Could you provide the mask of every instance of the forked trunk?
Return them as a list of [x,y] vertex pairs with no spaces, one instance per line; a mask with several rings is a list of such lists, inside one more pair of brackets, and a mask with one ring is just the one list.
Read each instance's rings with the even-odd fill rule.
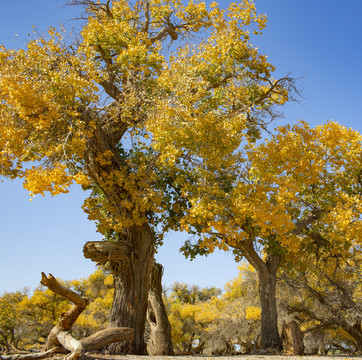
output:
[[162,296],[162,282],[163,268],[161,264],[159,264],[154,261],[152,270],[149,294],[149,304],[147,314],[147,319],[150,330],[150,338],[148,344],[148,350],[150,355],[173,355],[173,347],[171,335],[171,328],[166,311]]
[[110,345],[109,350],[111,353],[134,354],[146,354],[146,347],[144,337],[145,324],[148,304],[148,299],[150,276],[152,269],[154,253],[153,235],[148,225],[144,224],[143,226],[135,226],[129,229],[127,236],[127,242],[129,246],[129,254],[118,261],[114,259],[110,261],[112,272],[114,279],[115,292],[109,320],[109,327],[129,327],[134,329],[134,341],[126,341]]

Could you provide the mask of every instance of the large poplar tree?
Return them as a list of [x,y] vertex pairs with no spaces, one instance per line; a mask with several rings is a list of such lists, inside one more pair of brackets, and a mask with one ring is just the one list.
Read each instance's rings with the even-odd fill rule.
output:
[[[280,267],[295,267],[300,260],[306,257],[315,258],[327,251],[348,257],[351,251],[359,251],[362,241],[361,201],[362,191],[362,137],[360,133],[332,122],[312,128],[304,121],[296,125],[280,127],[272,137],[258,144],[246,142],[233,153],[220,161],[219,167],[207,163],[207,158],[196,164],[178,162],[174,166],[185,179],[184,172],[193,174],[192,182],[184,182],[183,193],[189,200],[190,207],[184,210],[184,217],[180,222],[182,228],[195,235],[196,241],[187,241],[183,249],[187,256],[193,257],[199,254],[209,254],[216,248],[234,252],[237,260],[244,256],[258,273],[261,310],[261,341],[263,348],[282,348],[279,334],[276,295],[277,272]],[[191,151],[187,156],[192,157]]]
[[[123,345],[118,350],[139,353],[145,353],[144,332],[150,276],[154,256],[156,214],[178,212],[169,203],[175,200],[174,195],[164,200],[160,171],[155,171],[155,163],[174,160],[181,151],[187,159],[188,148],[195,148],[213,155],[209,160],[216,162],[237,148],[243,135],[256,137],[261,127],[275,115],[273,107],[288,100],[287,77],[277,81],[272,78],[273,67],[250,42],[251,32],[259,33],[265,25],[266,17],[257,15],[253,2],[249,0],[231,4],[227,10],[221,10],[215,2],[208,8],[203,1],[186,4],[178,0],[103,1],[69,0],[71,5],[81,5],[84,10],[84,22],[78,34],[73,35],[63,30],[49,29],[47,37],[35,35],[23,49],[0,48],[0,171],[3,176],[23,179],[25,187],[33,194],[57,194],[67,192],[73,181],[94,190],[83,206],[90,218],[97,222],[99,231],[112,239],[105,256],[101,251],[93,258],[101,262],[110,261],[115,284],[115,293],[109,326],[127,326],[135,329],[135,342]],[[156,151],[149,150],[148,135],[160,138]],[[170,125],[182,146],[176,147],[165,126]],[[165,148],[169,150],[167,160],[156,152]]]

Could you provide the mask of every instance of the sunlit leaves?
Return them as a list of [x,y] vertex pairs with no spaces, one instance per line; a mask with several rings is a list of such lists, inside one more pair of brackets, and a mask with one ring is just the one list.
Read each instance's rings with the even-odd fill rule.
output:
[[[231,157],[231,166],[219,169],[200,166],[198,173],[200,178],[198,183],[188,184],[185,191],[190,199],[191,207],[183,224],[199,229],[199,234],[203,239],[200,245],[211,251],[216,247],[234,246],[250,235],[251,229],[258,242],[267,249],[282,247],[284,251],[297,254],[301,249],[307,249],[315,240],[307,236],[308,231],[316,232],[329,237],[331,243],[337,249],[347,249],[354,243],[361,244],[361,186],[360,182],[362,138],[359,133],[333,122],[313,128],[302,122],[292,127],[288,126],[280,128],[270,139],[257,145],[247,144]],[[317,213],[317,218],[301,231],[302,224]]]
[[[97,221],[100,232],[116,231],[148,221],[156,227],[162,219],[170,229],[177,220],[166,221],[163,212],[181,213],[182,203],[168,205],[164,199],[177,202],[174,196],[169,197],[160,186],[164,163],[176,161],[181,156],[188,154],[195,158],[202,156],[208,165],[213,164],[217,167],[230,165],[229,154],[236,150],[245,134],[257,139],[260,131],[256,118],[265,111],[284,102],[288,96],[287,86],[281,85],[270,77],[274,68],[250,42],[250,32],[263,30],[266,20],[265,15],[257,15],[253,2],[247,0],[223,10],[214,3],[208,7],[203,1],[191,1],[185,4],[178,0],[130,2],[119,0],[106,3],[86,2],[84,23],[82,29],[74,35],[51,27],[45,37],[33,34],[33,38],[23,49],[11,50],[2,47],[0,53],[0,132],[0,170],[2,175],[10,177],[23,177],[26,187],[33,194],[49,192],[53,195],[65,192],[73,181],[94,190],[84,206],[90,218]],[[170,57],[166,50],[171,44],[174,53]],[[199,36],[200,40],[190,40],[192,36]],[[180,40],[178,49],[173,43]]]

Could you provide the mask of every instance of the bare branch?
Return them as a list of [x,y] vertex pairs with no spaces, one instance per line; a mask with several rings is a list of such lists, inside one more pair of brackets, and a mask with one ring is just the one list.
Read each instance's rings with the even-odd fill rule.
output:
[[44,272],[41,273],[42,277],[41,284],[45,286],[50,290],[59,295],[64,297],[72,302],[76,305],[84,308],[88,305],[89,301],[73,291],[69,289],[58,283],[56,279],[54,278],[52,274],[51,274],[47,277]]

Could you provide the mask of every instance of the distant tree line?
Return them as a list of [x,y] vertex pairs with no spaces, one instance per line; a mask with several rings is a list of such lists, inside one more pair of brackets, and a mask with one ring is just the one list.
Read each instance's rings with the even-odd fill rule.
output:
[[[162,293],[172,331],[172,340],[175,354],[197,354],[222,355],[256,353],[262,348],[260,340],[261,311],[258,293],[258,279],[255,270],[247,264],[239,266],[239,275],[226,284],[222,290],[214,287],[204,288],[176,282]],[[278,308],[280,315],[279,328],[283,327],[281,322],[294,320],[298,323],[304,334],[305,354],[356,354],[359,350],[356,330],[346,324],[358,323],[362,310],[360,262],[357,258],[352,262],[332,259],[334,276],[331,276],[313,267],[293,278],[286,271],[281,275],[277,285],[278,289]],[[56,323],[61,313],[66,311],[70,306],[70,302],[41,286],[32,292],[25,290],[3,294],[0,298],[0,345],[2,354],[43,349],[49,332]],[[107,327],[114,291],[112,276],[107,271],[100,269],[87,278],[70,281],[61,281],[61,283],[91,300],[91,303],[73,326],[73,337],[82,338]],[[146,326],[145,339],[149,343],[149,327]]]

